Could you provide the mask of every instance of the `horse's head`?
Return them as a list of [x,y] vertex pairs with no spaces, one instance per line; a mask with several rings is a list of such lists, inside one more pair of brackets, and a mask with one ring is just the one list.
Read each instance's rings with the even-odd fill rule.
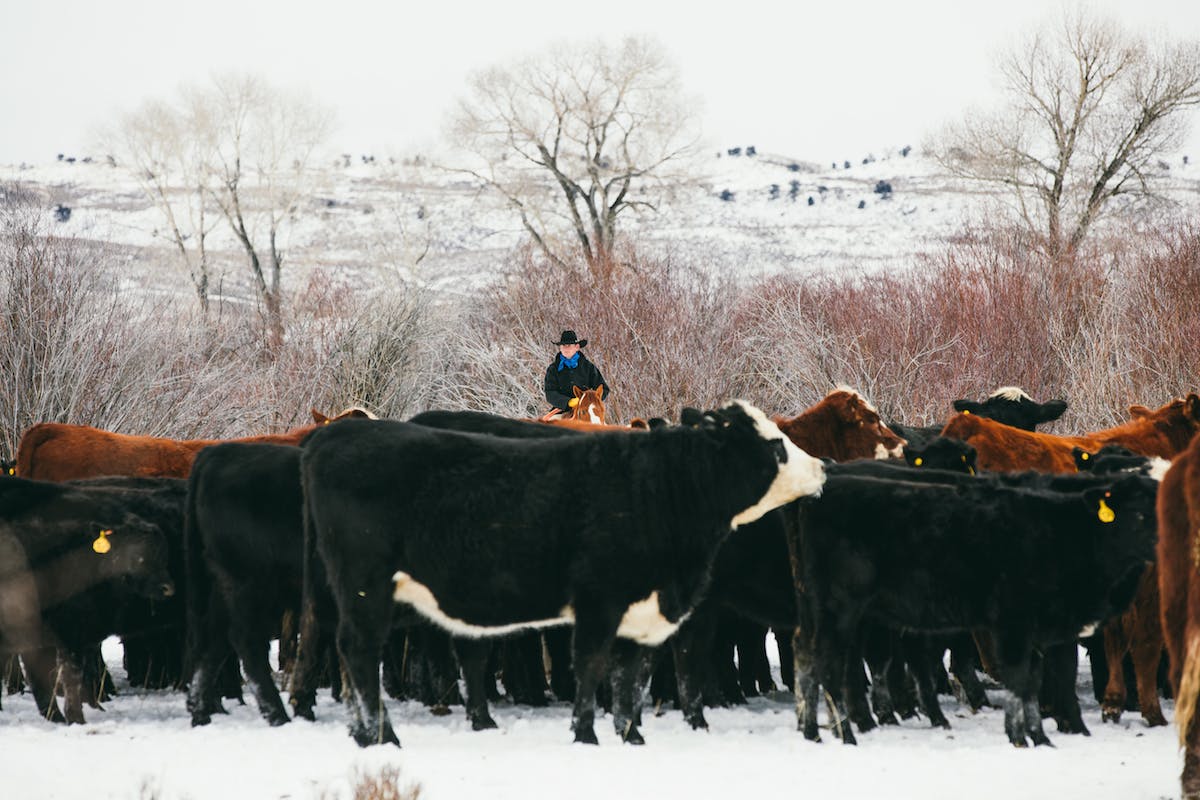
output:
[[587,422],[600,425],[605,424],[605,408],[602,400],[603,386],[592,389],[583,390],[576,386],[572,388],[577,401],[571,419]]

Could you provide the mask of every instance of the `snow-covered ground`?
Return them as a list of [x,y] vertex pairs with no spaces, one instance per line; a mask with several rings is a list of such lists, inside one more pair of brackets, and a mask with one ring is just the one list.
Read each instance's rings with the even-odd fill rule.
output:
[[[895,146],[837,161],[817,164],[784,155],[728,147],[696,157],[694,184],[676,190],[656,215],[621,217],[623,227],[642,249],[669,253],[678,260],[726,273],[753,274],[777,271],[908,268],[915,254],[933,252],[971,220],[979,221],[996,197],[991,190],[949,178],[921,151]],[[314,267],[359,286],[412,276],[450,288],[475,285],[495,275],[498,263],[524,236],[519,221],[502,201],[459,173],[449,172],[418,158],[380,159],[367,163],[359,156],[320,167],[312,176],[316,189],[285,231],[285,287],[297,288]],[[51,233],[101,240],[118,245],[128,275],[147,286],[189,293],[189,284],[166,236],[163,217],[141,194],[130,174],[100,158],[89,163],[58,161],[29,165],[0,165],[0,183],[20,184],[39,198]],[[1109,222],[1118,229],[1135,229],[1162,215],[1200,209],[1200,154],[1165,157],[1156,169],[1169,203],[1153,210],[1113,207]],[[247,272],[235,240],[224,225],[217,225],[207,243],[216,258],[213,286],[226,295],[251,295]],[[72,210],[66,222],[54,218],[58,205]]]
[[493,711],[500,730],[473,733],[460,707],[449,716],[434,716],[420,703],[387,701],[402,747],[358,748],[347,735],[345,710],[321,691],[316,725],[299,720],[277,729],[268,728],[252,705],[237,707],[205,728],[191,730],[181,693],[135,690],[123,685],[119,642],[108,640],[103,651],[122,693],[102,711],[87,709],[88,725],[65,728],[40,721],[29,695],[5,697],[0,717],[0,768],[4,798],[149,798],[205,800],[288,798],[293,800],[348,797],[353,775],[398,767],[402,782],[420,783],[425,800],[536,798],[723,798],[806,797],[1007,800],[1014,798],[1087,798],[1091,800],[1155,800],[1177,796],[1178,754],[1174,727],[1147,729],[1134,712],[1117,725],[1101,724],[1084,663],[1078,689],[1092,737],[1057,735],[1047,726],[1055,748],[1013,749],[1003,734],[1003,712],[995,708],[973,716],[950,697],[941,698],[953,730],[933,730],[920,720],[862,735],[858,747],[844,747],[826,732],[822,744],[807,743],[796,730],[791,694],[755,699],[747,707],[709,710],[710,733],[691,732],[678,712],[646,717],[644,748],[621,745],[607,716],[596,720],[600,747],[572,745],[567,704],[535,709],[497,704]]

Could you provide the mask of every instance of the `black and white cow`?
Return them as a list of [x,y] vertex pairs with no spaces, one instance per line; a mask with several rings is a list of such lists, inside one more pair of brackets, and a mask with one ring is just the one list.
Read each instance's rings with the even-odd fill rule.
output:
[[[0,482],[0,650],[21,653],[39,712],[49,720],[83,723],[78,666],[80,655],[114,630],[114,612],[129,593],[158,598],[174,594],[174,584],[168,571],[167,547],[161,529],[130,512],[124,491],[108,489],[92,489],[11,477]],[[66,717],[59,710],[54,695],[55,654],[60,655],[68,672],[64,681]]]
[[[1056,399],[1040,403],[1034,401],[1022,388],[1010,386],[998,389],[981,402],[964,399],[955,400],[952,405],[955,411],[986,417],[1007,425],[1029,431],[1036,430],[1037,426],[1060,418],[1067,408],[1066,400]],[[912,445],[922,446],[941,433],[945,423],[933,426],[914,426],[890,422],[888,426]]]
[[[862,623],[870,621],[898,629],[936,633],[984,628],[995,638],[998,669],[1012,695],[1006,706],[1006,732],[1014,745],[1047,743],[1037,704],[1041,651],[1047,645],[1074,640],[1082,630],[1122,610],[1132,598],[1145,565],[1154,559],[1156,481],[1140,475],[1119,475],[1097,484],[1093,476],[982,476],[954,485],[831,474],[820,501],[788,509],[800,571],[796,582],[801,625],[809,634],[798,677],[802,728],[807,738],[818,739],[815,714],[817,682],[814,666],[844,717],[843,676]],[[835,726],[847,744],[855,740],[844,718]],[[1054,488],[1024,488],[1012,485],[1028,477],[1030,485]]]
[[[302,472],[306,504],[306,537],[313,537],[339,611],[337,646],[348,669],[355,720],[350,731],[359,745],[398,741],[379,699],[378,661],[394,601],[406,603],[443,628],[465,638],[501,635],[515,630],[571,624],[577,685],[573,725],[576,741],[594,743],[594,694],[616,637],[654,646],[671,635],[702,595],[713,556],[728,532],[795,498],[820,494],[824,466],[798,449],[756,408],[737,403],[704,416],[703,425],[659,429],[650,433],[527,440],[437,430],[408,423],[374,423],[371,429],[351,421],[315,432],[304,445]],[[619,703],[613,724],[626,739],[636,742],[636,709]]]

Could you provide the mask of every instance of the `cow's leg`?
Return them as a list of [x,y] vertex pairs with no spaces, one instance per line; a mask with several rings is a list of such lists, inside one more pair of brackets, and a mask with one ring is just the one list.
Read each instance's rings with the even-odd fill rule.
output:
[[864,646],[864,654],[871,676],[871,704],[880,725],[898,725],[899,721],[896,716],[888,685],[887,672],[894,657],[893,636],[868,636]]
[[643,665],[645,661],[645,650],[633,641],[617,638],[613,645],[610,673],[613,697],[613,720],[616,733],[627,743],[637,745],[644,744],[644,739],[638,729],[640,713],[641,675]]
[[546,630],[542,634],[546,652],[550,661],[550,679],[551,689],[557,699],[570,702],[575,699],[576,682],[571,661],[571,645],[573,633],[570,628],[555,628]]
[[764,692],[775,691],[776,687],[770,672],[769,661],[766,651],[766,627],[746,620],[737,620],[735,625],[739,683],[746,697],[757,696]]
[[218,684],[224,665],[231,657],[228,636],[229,621],[225,604],[216,590],[209,593],[208,611],[197,619],[193,614],[192,629],[189,636],[189,657],[193,670],[186,705],[191,717],[191,725],[195,727],[209,724],[213,713],[225,713]]
[[324,587],[310,587],[308,558],[306,558],[305,595],[301,605],[300,624],[300,638],[290,684],[290,703],[296,716],[315,722],[316,690],[320,675],[329,662],[338,660],[330,657],[333,644],[328,621],[336,618],[336,612]]
[[856,744],[845,702],[845,691],[851,669],[863,671],[861,660],[857,656],[857,648],[850,647],[848,642],[854,640],[855,636],[842,637],[831,616],[818,625],[816,640],[816,659],[834,734],[842,739],[843,744]]
[[1028,745],[1027,735],[1036,745],[1051,744],[1042,729],[1040,714],[1038,706],[1038,693],[1041,671],[1041,657],[1034,651],[1028,634],[1020,631],[1010,631],[1000,636],[997,645],[997,665],[1010,694],[1005,707],[1005,728],[1011,743],[1019,748]]
[[949,730],[950,726],[941,709],[934,678],[935,672],[930,657],[929,642],[926,636],[919,635],[901,636],[902,646],[908,663],[916,679],[918,690],[918,696],[924,712],[929,719],[932,726]]
[[703,627],[708,625],[707,614],[698,620],[694,614],[676,633],[671,640],[671,646],[679,704],[685,719],[693,729],[709,729],[704,715],[703,682],[702,672],[708,666],[708,654],[701,648],[704,637]]
[[781,689],[785,691],[791,690],[795,686],[794,658],[792,650],[792,628],[776,628],[771,628],[774,634],[781,672]]
[[269,662],[269,646],[270,634],[254,615],[253,609],[260,606],[253,595],[247,593],[232,599],[231,604],[234,608],[247,609],[244,613],[231,619],[229,634],[232,645],[237,654],[261,714],[272,727],[283,725],[290,721],[273,678]]
[[76,651],[65,648],[59,651],[59,674],[63,689],[63,711],[67,724],[86,724],[82,708],[83,704],[83,679],[82,660],[80,654]]
[[543,658],[541,634],[536,631],[529,631],[503,639],[500,646],[504,685],[510,697],[517,703],[538,707],[547,705],[546,692],[547,688]]
[[27,678],[39,712],[43,718],[50,722],[65,723],[66,721],[58,706],[55,689],[56,673],[56,653],[54,648],[38,648],[25,651],[20,655],[26,666]]
[[1076,677],[1078,670],[1078,647],[1074,641],[1045,648],[1043,662],[1043,684],[1050,701],[1059,731],[1065,733],[1091,735],[1083,721],[1075,687]]
[[598,744],[594,728],[596,690],[606,671],[609,652],[612,646],[621,616],[598,605],[590,609],[581,609],[577,603],[572,645],[576,679],[576,693],[572,724],[576,743]]
[[951,670],[963,692],[963,698],[974,714],[980,709],[991,705],[982,682],[978,676],[979,662],[978,652],[973,640],[965,634],[956,634],[950,639]]
[[464,638],[452,638],[452,645],[464,677],[466,688],[466,711],[474,731],[498,728],[497,724],[489,713],[487,684],[490,673],[489,666],[492,645],[488,640]]
[[796,684],[793,690],[796,698],[797,716],[797,724],[806,739],[816,742],[821,742],[817,717],[817,707],[819,691],[818,669],[813,645],[798,626],[793,632],[794,669],[796,677]]
[[1126,687],[1123,661],[1129,646],[1128,629],[1130,613],[1126,613],[1108,622],[1104,627],[1105,658],[1108,668],[1108,678],[1101,707],[1103,722],[1119,722],[1126,703]]
[[1158,571],[1155,566],[1149,566],[1142,575],[1129,619],[1129,645],[1139,704],[1143,718],[1149,726],[1162,726],[1167,724],[1161,710],[1158,694],[1158,677],[1164,645],[1164,638],[1161,616]]
[[25,687],[24,677],[21,669],[19,657],[15,654],[0,656],[0,677],[6,692],[10,695],[22,692]]
[[377,744],[390,743],[399,746],[399,741],[392,727],[386,708],[383,704],[379,671],[383,643],[387,635],[391,617],[391,597],[379,592],[379,597],[352,596],[339,598],[339,619],[337,635],[337,647],[350,679],[349,694],[354,719],[350,731],[357,744],[362,747]]
[[299,611],[294,608],[287,608],[282,614],[280,620],[279,651],[279,669],[286,676],[290,675],[294,667],[297,654],[299,627]]
[[878,726],[871,712],[867,699],[867,681],[861,647],[853,646],[847,657],[846,694],[846,703],[848,715],[860,732],[868,732]]

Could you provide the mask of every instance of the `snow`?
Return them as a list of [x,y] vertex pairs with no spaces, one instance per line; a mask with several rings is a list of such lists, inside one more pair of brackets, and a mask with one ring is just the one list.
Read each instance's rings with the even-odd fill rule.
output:
[[[299,720],[279,728],[267,727],[250,700],[203,728],[191,729],[182,692],[133,690],[124,684],[119,642],[109,639],[103,650],[121,693],[101,711],[87,708],[88,725],[64,727],[40,721],[30,695],[6,696],[0,716],[0,761],[7,798],[149,798],[205,800],[348,797],[353,775],[398,767],[402,783],[420,783],[424,800],[571,797],[575,798],[650,797],[743,798],[788,795],[811,797],[1009,800],[1015,796],[1134,800],[1176,797],[1181,762],[1174,728],[1146,728],[1136,713],[1127,713],[1119,725],[1101,724],[1083,654],[1078,688],[1092,737],[1055,735],[1053,722],[1047,728],[1055,747],[1018,750],[1009,745],[1003,733],[1003,711],[989,708],[974,716],[951,697],[940,698],[953,730],[936,730],[917,720],[863,734],[857,747],[844,747],[825,730],[822,744],[809,743],[796,731],[792,695],[781,692],[743,707],[707,710],[709,733],[690,731],[678,711],[645,715],[645,747],[621,745],[607,716],[597,718],[598,748],[571,744],[569,705],[559,702],[541,710],[494,703],[498,731],[473,732],[460,706],[449,716],[436,716],[418,702],[386,702],[403,747],[358,748],[347,734],[347,712],[322,690],[315,724]],[[994,703],[1004,696],[999,690],[988,693]]]

